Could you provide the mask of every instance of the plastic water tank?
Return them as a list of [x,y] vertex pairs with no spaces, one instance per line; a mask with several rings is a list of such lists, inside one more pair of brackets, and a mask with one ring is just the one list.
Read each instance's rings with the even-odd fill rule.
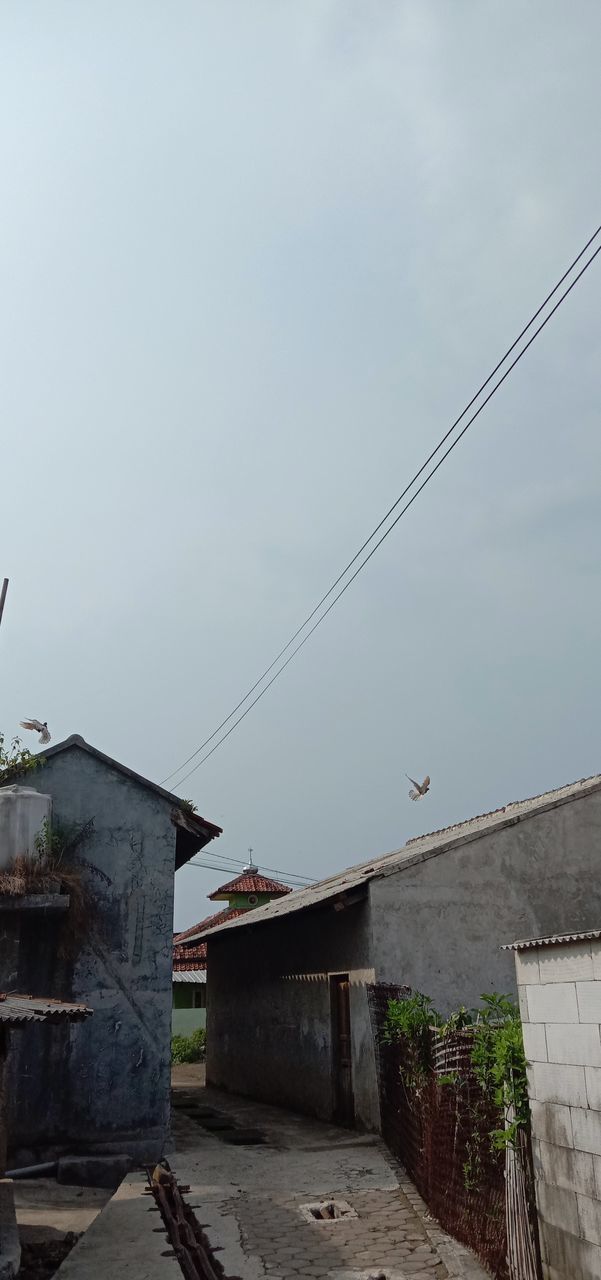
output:
[[35,838],[41,832],[45,820],[51,820],[52,802],[51,797],[29,788],[15,785],[0,788],[0,868],[7,867],[17,855],[33,855],[35,851]]

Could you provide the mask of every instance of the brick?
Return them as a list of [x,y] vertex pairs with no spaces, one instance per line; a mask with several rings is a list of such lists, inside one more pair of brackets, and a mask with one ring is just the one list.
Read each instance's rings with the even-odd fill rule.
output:
[[594,976],[592,955],[590,943],[581,943],[562,946],[553,946],[541,950],[539,958],[540,983],[549,983],[592,980]]
[[529,1022],[529,1011],[528,1007],[526,986],[520,985],[518,988],[518,1001],[522,1023],[525,1024]]
[[577,1192],[577,1202],[581,1236],[590,1243],[601,1246],[601,1202],[595,1198]]
[[527,1023],[523,1028],[523,1034],[525,1055],[528,1062],[544,1062],[548,1060],[545,1029],[545,1024]]
[[586,1067],[585,1071],[588,1105],[590,1109],[594,1110],[601,1111],[601,1068],[595,1067]]
[[584,1067],[567,1065],[557,1065],[553,1063],[535,1063],[529,1070],[529,1078],[533,1078],[531,1093],[538,1102],[557,1103],[580,1108],[588,1106]]
[[541,1246],[546,1252],[547,1277],[551,1280],[598,1280],[601,1275],[601,1252],[598,1247],[559,1228],[548,1223],[541,1223]]
[[518,985],[540,984],[539,958],[537,950],[535,948],[521,952],[515,952],[516,973]]
[[569,1106],[544,1103],[531,1099],[530,1108],[531,1112],[533,1136],[558,1146],[570,1148],[574,1146],[572,1123],[572,1115]]
[[580,1022],[601,1024],[601,981],[592,981],[590,982],[577,982],[576,987]]
[[571,1116],[574,1147],[579,1150],[591,1152],[592,1154],[601,1155],[601,1112],[571,1107]]
[[536,1023],[575,1023],[579,1022],[579,1017],[575,983],[551,983],[546,985],[526,987],[529,1016],[529,1021]]
[[594,1158],[592,1154],[553,1145],[546,1142],[539,1142],[537,1146],[537,1153],[535,1163],[536,1178],[541,1178],[546,1184],[568,1190],[573,1190],[587,1196],[595,1197],[596,1193]]
[[537,1200],[540,1215],[543,1220],[573,1235],[578,1236],[580,1230],[578,1212],[577,1197],[575,1192],[555,1187],[548,1186],[544,1183],[538,1183],[536,1188]]
[[601,1066],[601,1039],[598,1026],[592,1025],[577,1025],[570,1024],[549,1024],[546,1029],[546,1037],[549,1062],[554,1063],[589,1066]]

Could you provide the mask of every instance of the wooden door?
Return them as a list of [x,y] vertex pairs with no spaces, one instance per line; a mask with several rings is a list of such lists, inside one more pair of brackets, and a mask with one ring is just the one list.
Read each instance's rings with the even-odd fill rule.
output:
[[352,1070],[352,1058],[349,974],[345,975],[334,975],[331,979],[333,1072],[333,1117],[335,1122],[346,1127],[352,1127],[354,1123],[354,1104]]

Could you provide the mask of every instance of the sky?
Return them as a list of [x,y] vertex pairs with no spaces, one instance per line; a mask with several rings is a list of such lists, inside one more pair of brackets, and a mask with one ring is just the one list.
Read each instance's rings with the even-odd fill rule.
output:
[[[55,742],[74,733],[157,782],[179,766],[224,718],[316,604],[601,221],[598,153],[600,8],[596,1],[492,0],[302,0],[160,0],[5,0],[0,5],[0,388],[2,525],[0,575],[11,579],[0,639],[2,730],[11,736],[25,715],[47,720]],[[224,831],[200,858],[244,858],[315,879],[400,846],[407,838],[599,771],[601,436],[599,428],[601,254],[536,343],[316,634],[234,733],[178,790]],[[176,879],[176,927],[185,928],[211,911],[205,896],[230,874],[189,866]],[[404,773],[433,778],[429,796],[412,805]]]

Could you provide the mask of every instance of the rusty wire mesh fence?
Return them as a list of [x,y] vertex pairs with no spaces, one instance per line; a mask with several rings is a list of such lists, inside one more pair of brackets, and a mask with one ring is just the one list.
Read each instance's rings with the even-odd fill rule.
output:
[[[402,1068],[408,1066],[400,1043],[384,1044],[381,1038],[389,1000],[406,997],[408,989],[381,984],[369,986],[368,992],[377,1064],[383,1137],[393,1153],[398,1157],[436,1219],[455,1238],[471,1248],[497,1280],[508,1280],[504,1169],[505,1153],[492,1150],[489,1133],[503,1123],[498,1109],[487,1100],[471,1068],[471,1034],[459,1031],[442,1039],[434,1033],[432,1040],[432,1069],[425,1080],[411,1087],[403,1081]],[[440,1078],[457,1072],[462,1084],[440,1083]]]

